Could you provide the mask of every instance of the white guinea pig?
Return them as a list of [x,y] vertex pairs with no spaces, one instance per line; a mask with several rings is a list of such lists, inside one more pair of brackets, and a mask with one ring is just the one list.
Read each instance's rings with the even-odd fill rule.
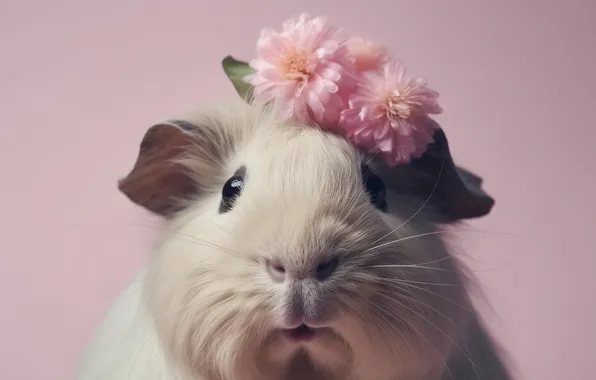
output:
[[[362,153],[341,136],[312,126],[278,122],[266,108],[240,102],[200,112],[184,119],[156,124],[145,134],[134,169],[119,184],[120,189],[131,201],[165,218],[166,225],[146,267],[109,312],[87,350],[78,375],[78,380],[511,380],[511,376],[496,347],[481,324],[468,295],[469,278],[460,262],[449,252],[437,223],[454,222],[488,213],[493,199],[467,189],[455,170],[442,132],[425,155],[411,164],[392,168]],[[459,172],[474,183],[480,180],[467,172]]]

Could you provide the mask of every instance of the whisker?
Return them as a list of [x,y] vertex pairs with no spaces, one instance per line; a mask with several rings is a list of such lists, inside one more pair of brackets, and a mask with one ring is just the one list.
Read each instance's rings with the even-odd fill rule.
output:
[[[458,333],[461,338],[461,340],[467,351],[468,352],[470,352],[470,350],[464,335],[458,325],[444,314],[441,312],[436,308],[428,304],[417,299],[406,296],[403,297],[410,299],[412,301],[427,307],[430,310],[435,312],[442,317],[456,329]],[[474,363],[470,363],[473,365],[474,367]]]
[[422,287],[406,283],[400,283],[399,285],[410,287],[418,290],[426,292],[434,296],[438,297],[455,305],[469,312],[474,312],[474,310],[455,301],[451,299],[450,298],[440,294],[432,291],[432,290]]
[[450,230],[454,232],[471,232],[481,234],[495,235],[499,235],[513,237],[523,239],[529,239],[529,237],[521,235],[516,234],[511,232],[500,231],[488,230],[477,228],[471,228],[453,227],[449,227]]
[[217,228],[221,231],[229,235],[233,235],[232,234],[221,226],[222,225],[217,224],[213,221],[209,221],[210,224]]
[[460,345],[455,342],[452,337],[451,337],[444,331],[426,317],[418,313],[404,304],[395,299],[380,293],[382,295],[406,309],[425,321],[431,326],[441,333],[453,343],[454,345],[470,363],[474,369],[479,380],[482,380],[477,368],[476,364],[472,360],[470,356],[462,349]]
[[381,248],[388,245],[393,244],[412,239],[422,237],[451,232],[446,230],[441,230],[439,231],[435,231],[424,233],[404,237],[394,240],[377,245],[367,249],[363,252],[369,252],[376,249]]
[[378,153],[373,153],[368,159],[365,163],[365,165],[368,165],[377,155],[378,157]]
[[400,225],[374,242],[372,243],[374,244],[392,234],[401,228],[408,223],[418,215],[428,203],[434,194],[437,188],[443,172],[445,161],[445,157],[443,157],[439,173],[436,181],[430,194],[429,195],[417,211],[409,218]]
[[[402,264],[405,265],[426,265],[440,262],[451,259],[451,257],[447,256],[441,258],[429,261],[417,263],[411,264]],[[371,266],[367,266],[367,268],[369,267],[373,267]]]
[[411,264],[378,264],[380,265],[375,265],[367,266],[367,268],[413,268],[426,269],[440,271],[446,272],[450,272],[450,270],[439,268],[426,266]]
[[[351,310],[357,315],[359,319],[366,323],[373,323],[376,327],[378,331],[384,331],[385,329],[377,323],[373,318],[373,322],[368,318],[365,310],[360,310],[360,305],[355,305],[350,299],[346,299],[342,296],[338,294],[338,298],[342,300],[341,302],[345,305],[347,309]],[[386,326],[390,326],[393,331],[397,333],[407,346],[408,350],[413,351],[410,342],[406,338],[402,331],[399,330],[395,324],[391,322],[376,310],[369,306],[378,307],[382,305],[371,304],[371,305],[367,303],[363,305],[366,309],[376,315],[385,322]],[[375,339],[379,340],[383,343],[382,337],[377,337],[375,333]],[[384,310],[390,315],[390,310]],[[400,320],[404,319],[398,316]]]
[[441,283],[427,282],[411,280],[401,279],[386,279],[390,281],[394,281],[400,283],[407,283],[423,285],[443,286],[450,287],[465,287],[464,284],[449,284]]
[[[437,356],[443,363],[446,370],[450,376],[450,377],[454,377],[451,372],[446,361],[433,344],[427,339],[425,335],[420,332],[412,323],[408,321],[404,318],[400,318],[406,322],[411,329],[415,332],[418,337],[424,340],[437,355]],[[396,302],[400,304],[399,302],[381,292],[382,293],[378,293],[378,294],[392,301]],[[414,313],[418,315],[415,311]],[[409,310],[414,312],[411,309]]]
[[[405,336],[403,332],[398,327],[391,323],[375,309],[379,309],[382,311],[389,312],[386,307],[384,311],[381,305],[374,305],[373,303],[374,308],[367,305],[368,312],[369,311],[376,315],[380,318],[385,322],[386,326],[391,326],[392,331],[396,332],[398,334],[408,350],[409,352],[414,352],[414,348],[412,346],[410,342]],[[413,328],[404,318],[398,317],[401,322],[409,325],[408,328]],[[376,326],[379,331],[385,331],[385,329],[376,322],[374,322]],[[362,320],[369,324],[370,318],[366,318]]]
[[[174,236],[174,238],[180,241],[197,244],[197,245],[216,249],[231,256],[253,261],[257,259],[241,253],[230,248],[224,247],[218,244],[186,234],[178,232]],[[183,240],[181,237],[187,238]]]
[[[173,316],[185,311],[191,307],[193,302],[198,295],[196,294],[183,305],[177,309],[171,310],[167,312],[161,313],[153,317],[157,320],[165,318],[169,316]],[[226,301],[226,298],[222,299],[220,294],[211,294],[208,296],[202,296],[202,303],[213,303],[206,310],[202,312],[202,315],[205,315],[209,312],[215,307]],[[194,287],[192,287],[188,290],[190,291],[194,290]]]

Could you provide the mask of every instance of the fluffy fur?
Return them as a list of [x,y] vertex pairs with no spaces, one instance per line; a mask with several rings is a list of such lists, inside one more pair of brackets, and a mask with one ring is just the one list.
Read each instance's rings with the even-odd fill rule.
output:
[[[197,188],[193,196],[179,199],[181,211],[171,217],[156,245],[148,265],[108,313],[81,365],[78,380],[417,380],[506,380],[510,378],[492,343],[478,321],[466,290],[467,283],[462,265],[449,252],[439,230],[416,205],[420,203],[387,190],[388,214],[374,208],[362,184],[361,163],[368,159],[340,137],[315,128],[276,122],[266,109],[239,104],[193,114],[184,119],[199,128],[192,145],[177,160]],[[219,214],[222,186],[241,166],[246,168],[245,188],[230,212]],[[280,329],[290,325],[297,314],[322,329],[311,342],[297,343],[285,339]],[[317,281],[308,275],[317,264],[329,259],[333,254],[339,258],[338,270],[326,281]],[[288,278],[281,284],[268,275],[267,261],[283,262]]]

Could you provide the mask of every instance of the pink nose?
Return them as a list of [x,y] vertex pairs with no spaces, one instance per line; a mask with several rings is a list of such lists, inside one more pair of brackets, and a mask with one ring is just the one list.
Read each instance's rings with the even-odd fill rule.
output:
[[[332,257],[316,264],[310,272],[312,277],[319,281],[324,281],[330,278],[337,269],[339,262],[338,257]],[[276,282],[280,283],[284,281],[288,274],[288,270],[282,261],[278,259],[272,259],[267,261],[267,270],[271,278]]]
[[267,270],[271,278],[276,282],[280,283],[284,281],[286,276],[286,271],[284,266],[280,261],[276,259],[272,259],[267,262]]

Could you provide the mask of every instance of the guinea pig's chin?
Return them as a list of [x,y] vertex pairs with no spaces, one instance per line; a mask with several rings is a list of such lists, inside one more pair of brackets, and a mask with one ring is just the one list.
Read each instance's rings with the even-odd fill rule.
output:
[[332,379],[340,377],[349,370],[352,357],[352,352],[349,346],[338,333],[328,328],[315,329],[312,336],[308,338],[293,336],[291,331],[280,329],[275,329],[256,354],[255,362],[259,371],[264,375],[272,375],[287,379],[287,374],[300,371],[305,379],[309,377],[309,369],[321,370],[333,375]]

